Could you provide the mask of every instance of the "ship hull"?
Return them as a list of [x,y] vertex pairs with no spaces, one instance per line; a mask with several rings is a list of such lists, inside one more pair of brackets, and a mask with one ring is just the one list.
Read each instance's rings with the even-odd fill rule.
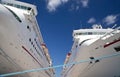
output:
[[119,77],[120,75],[120,66],[119,68],[120,62],[120,33],[116,33],[118,34],[115,34],[107,38],[103,39],[102,38],[98,39],[97,40],[90,44],[89,42],[93,40],[89,40],[85,42],[81,45],[76,48],[72,51],[77,54],[74,54],[74,60],[73,58],[72,60],[73,56],[72,58],[73,55],[71,55],[71,57],[69,61],[69,63],[73,62],[77,62],[81,61],[81,63],[72,65],[65,68],[65,69],[62,74],[62,77]]
[[[21,16],[22,23],[17,20],[16,19],[14,15],[12,14],[10,10],[9,10],[4,6],[0,4],[0,74],[4,74],[8,73],[17,72],[21,71],[34,69],[37,68],[42,68],[50,66],[46,58],[45,59],[45,55],[42,54],[43,51],[41,47],[34,43],[36,42],[34,41],[33,40],[34,48],[29,39],[29,38],[33,39],[37,37],[34,36],[36,36],[34,31],[29,32],[29,30],[27,28],[26,23],[25,25],[26,20],[24,16],[22,16],[22,13],[20,14]],[[50,77],[54,74],[48,70],[44,71],[30,73],[26,73],[21,75],[9,76],[12,77]],[[20,13],[19,11],[18,15]],[[39,51],[39,55],[38,53]],[[40,55],[41,53],[41,57]]]

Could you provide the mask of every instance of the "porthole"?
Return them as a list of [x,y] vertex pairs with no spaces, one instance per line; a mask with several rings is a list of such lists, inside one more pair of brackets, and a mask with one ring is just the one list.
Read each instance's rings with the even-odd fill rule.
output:
[[29,26],[27,26],[27,29],[29,29]]
[[35,47],[35,45],[32,46]]
[[29,38],[30,43],[31,42],[31,38]]
[[27,25],[27,28],[30,32],[31,30],[31,29],[29,25]]
[[33,45],[33,42],[30,43]]

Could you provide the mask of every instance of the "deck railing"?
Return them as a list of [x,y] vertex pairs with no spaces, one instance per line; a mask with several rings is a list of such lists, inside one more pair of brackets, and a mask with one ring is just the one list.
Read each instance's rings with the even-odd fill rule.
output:
[[114,35],[115,34],[120,33],[120,29],[119,31],[120,27],[120,26],[114,29],[114,30],[110,32],[105,34],[105,35],[100,38],[100,39],[104,40]]

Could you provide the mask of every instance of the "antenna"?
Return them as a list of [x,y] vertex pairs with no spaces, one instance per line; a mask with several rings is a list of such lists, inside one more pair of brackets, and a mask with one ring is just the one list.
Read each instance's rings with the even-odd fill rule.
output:
[[112,29],[116,27],[117,25],[116,23],[112,28]]

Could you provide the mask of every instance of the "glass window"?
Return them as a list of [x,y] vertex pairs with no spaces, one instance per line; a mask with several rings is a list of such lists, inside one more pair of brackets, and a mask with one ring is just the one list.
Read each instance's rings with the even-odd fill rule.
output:
[[93,32],[93,35],[97,35],[97,32]]
[[89,33],[85,32],[81,34],[86,35]]
[[82,33],[79,33],[79,35],[82,35]]
[[92,32],[88,32],[88,35],[92,35],[93,33]]
[[30,31],[31,31],[31,27],[30,29],[29,25],[27,25],[27,29]]
[[26,10],[28,8],[24,6],[21,6],[21,10],[22,9]]
[[12,6],[14,5],[9,3],[8,5]]
[[27,30],[28,29],[31,27],[27,26]]
[[79,33],[76,33],[76,35],[79,35]]
[[16,5],[17,8],[20,8],[20,5]]
[[33,45],[33,42],[30,43]]
[[31,38],[29,38],[30,43],[31,42]]
[[31,10],[30,6],[29,8],[28,6],[27,10]]

